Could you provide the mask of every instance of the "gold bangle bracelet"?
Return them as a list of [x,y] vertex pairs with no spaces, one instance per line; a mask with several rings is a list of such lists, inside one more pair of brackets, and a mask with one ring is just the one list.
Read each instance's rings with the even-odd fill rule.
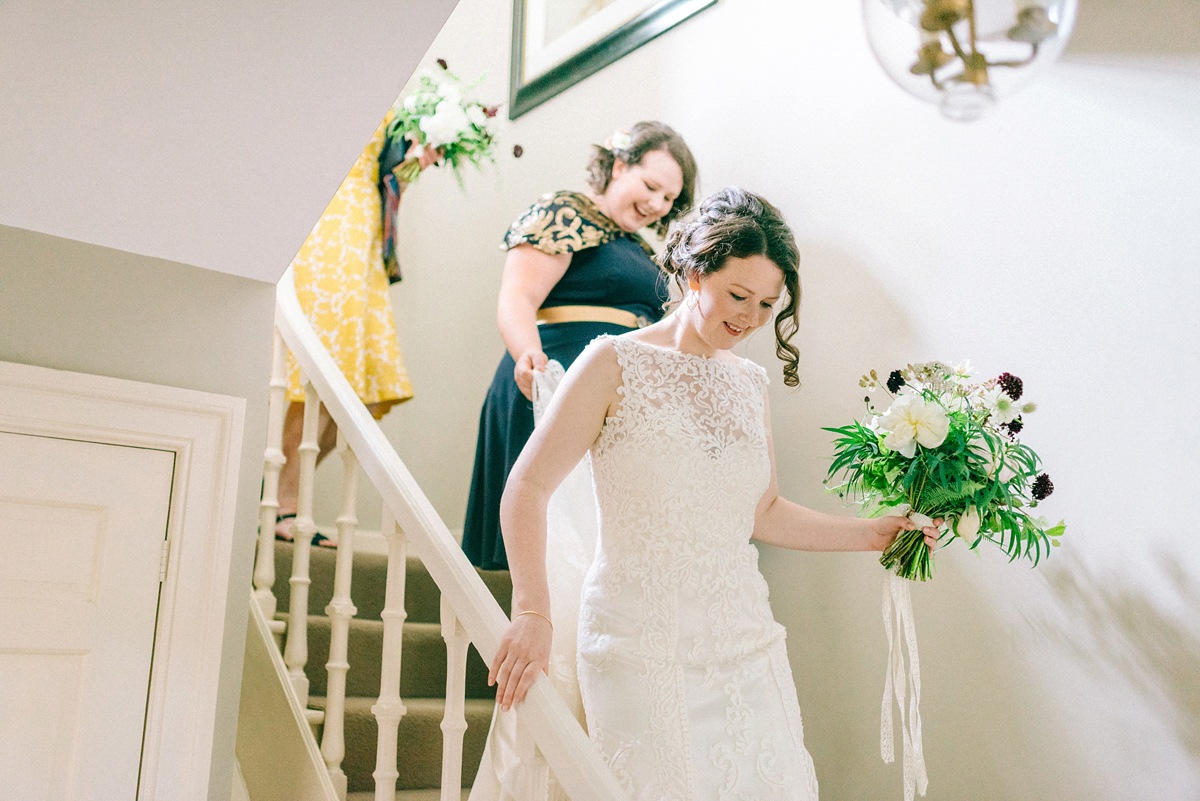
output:
[[519,613],[518,617],[531,614],[542,618],[550,624],[553,630],[553,623],[551,619],[545,615],[539,612],[532,610],[527,610]]

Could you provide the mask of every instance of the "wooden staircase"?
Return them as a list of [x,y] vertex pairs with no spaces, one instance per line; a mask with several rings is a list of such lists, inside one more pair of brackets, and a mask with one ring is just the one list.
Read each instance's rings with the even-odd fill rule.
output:
[[[404,606],[408,616],[404,624],[400,695],[408,710],[399,725],[397,800],[416,801],[438,799],[442,757],[442,721],[445,704],[447,655],[439,621],[440,592],[420,561],[411,557],[407,562]],[[370,710],[379,695],[383,631],[381,616],[386,578],[387,556],[359,552],[355,557],[351,597],[358,612],[350,627],[348,650],[350,669],[346,676],[345,755],[342,766],[348,780],[348,801],[369,801],[374,798],[373,773],[376,759],[376,722]],[[335,549],[312,547],[310,566],[308,657],[305,671],[310,683],[309,707],[323,709],[330,641],[330,621],[323,613],[332,596],[335,559]],[[468,726],[463,745],[463,787],[469,788],[477,771],[494,705],[494,688],[487,686],[487,667],[472,645],[468,654],[465,711]],[[482,579],[506,613],[510,612],[511,582],[507,571],[478,571]],[[279,541],[275,548],[276,569],[282,578],[291,574],[293,545]],[[283,578],[274,584],[278,619],[286,619],[289,600],[288,582]]]

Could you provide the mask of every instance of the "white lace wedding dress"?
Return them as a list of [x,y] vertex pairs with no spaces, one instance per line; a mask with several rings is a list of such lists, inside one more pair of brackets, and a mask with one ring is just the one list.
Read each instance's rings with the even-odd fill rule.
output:
[[756,505],[768,485],[770,474],[764,416],[765,370],[750,361],[719,361],[618,337],[611,338],[623,375],[622,398],[616,415],[608,419],[591,453],[601,524],[596,558],[585,581],[580,613],[578,669],[589,733],[620,781],[637,801],[816,801],[817,784],[811,759],[803,744],[802,721],[784,642],[785,630],[771,617],[767,586],[757,566],[757,552],[750,542]]

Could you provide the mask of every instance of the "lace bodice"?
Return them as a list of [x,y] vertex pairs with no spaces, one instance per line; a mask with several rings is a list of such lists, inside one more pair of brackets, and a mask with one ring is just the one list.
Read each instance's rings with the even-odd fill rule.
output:
[[585,590],[592,621],[583,620],[583,634],[602,631],[608,645],[617,640],[619,650],[648,659],[675,659],[692,664],[721,663],[782,637],[782,628],[771,619],[765,583],[757,568],[757,551],[750,543],[756,506],[769,483],[770,467],[766,441],[764,395],[768,380],[764,370],[753,362],[717,360],[655,346],[625,337],[612,337],[623,379],[617,413],[608,418],[591,452],[601,524],[600,545]]

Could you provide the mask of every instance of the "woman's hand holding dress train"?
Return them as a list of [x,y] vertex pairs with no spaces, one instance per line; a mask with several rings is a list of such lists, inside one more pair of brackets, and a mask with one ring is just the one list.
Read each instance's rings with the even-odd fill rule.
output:
[[497,309],[497,323],[506,346],[515,363],[514,378],[519,389],[526,398],[532,400],[533,371],[545,368],[548,358],[543,351],[535,314],[556,284],[562,279],[571,261],[570,254],[547,254],[526,243],[510,248],[507,255],[502,276]]

